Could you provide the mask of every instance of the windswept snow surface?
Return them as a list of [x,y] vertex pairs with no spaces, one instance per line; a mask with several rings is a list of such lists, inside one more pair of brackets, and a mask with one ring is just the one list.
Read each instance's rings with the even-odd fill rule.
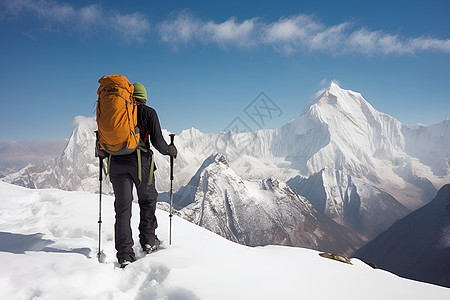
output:
[[[173,245],[167,245],[168,229],[168,216],[166,212],[157,210],[159,223],[158,236],[166,241],[163,249],[145,257],[135,248],[140,259],[125,269],[118,268],[114,254],[113,235],[113,197],[103,195],[103,232],[102,247],[106,255],[106,263],[99,264],[96,257],[98,242],[98,205],[99,195],[82,192],[70,192],[53,189],[43,190],[33,190],[0,182],[0,299],[211,299],[425,299],[450,299],[450,289],[404,279],[382,270],[374,270],[359,260],[352,258],[352,265],[321,258],[317,251],[279,246],[271,246],[251,248],[234,243],[174,216],[172,231]],[[133,223],[134,237],[137,242],[137,206],[134,202]]]

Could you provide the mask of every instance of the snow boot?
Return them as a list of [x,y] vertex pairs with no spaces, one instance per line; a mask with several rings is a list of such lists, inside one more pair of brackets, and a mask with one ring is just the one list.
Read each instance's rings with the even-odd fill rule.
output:
[[161,242],[156,235],[155,238],[154,244],[153,246],[149,244],[145,244],[143,247],[143,252],[147,254],[149,254],[153,252],[157,251],[161,243]]
[[124,268],[133,262],[125,260],[124,260],[123,261],[119,261],[119,267],[123,269]]

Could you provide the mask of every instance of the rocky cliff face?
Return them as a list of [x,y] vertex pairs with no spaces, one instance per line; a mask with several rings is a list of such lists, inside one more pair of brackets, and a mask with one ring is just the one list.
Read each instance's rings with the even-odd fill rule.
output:
[[276,179],[271,178],[255,181],[244,180],[231,169],[224,156],[214,155],[208,158],[188,185],[181,188],[174,196],[174,205],[185,218],[230,240],[246,245],[255,246],[273,244],[305,247],[319,250],[350,254],[362,244],[362,240],[348,230],[330,219],[324,214],[316,210],[310,202],[290,189],[288,185]]

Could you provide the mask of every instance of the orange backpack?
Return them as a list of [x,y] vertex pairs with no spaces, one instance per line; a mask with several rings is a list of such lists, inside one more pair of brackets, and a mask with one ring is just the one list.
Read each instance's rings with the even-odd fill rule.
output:
[[136,103],[133,97],[134,87],[125,76],[118,75],[105,75],[98,81],[100,85],[97,91],[98,96],[96,117],[98,128],[98,144],[99,148],[112,155],[122,155],[132,153],[139,145],[140,136],[137,124],[137,108]]

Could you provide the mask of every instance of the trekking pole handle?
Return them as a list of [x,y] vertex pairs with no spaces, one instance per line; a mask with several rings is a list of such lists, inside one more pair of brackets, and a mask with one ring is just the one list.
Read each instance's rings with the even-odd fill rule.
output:
[[103,169],[103,160],[100,156],[99,159],[99,181],[101,182],[103,179],[103,173],[102,175]]
[[98,151],[100,151],[98,146],[99,137],[99,133],[97,129],[95,132],[96,137],[96,141],[95,156],[98,157],[99,157],[99,181],[101,182],[103,179],[102,171],[103,167],[103,158],[99,155]]
[[[170,158],[170,180],[173,180],[173,161],[174,159],[172,155]],[[174,140],[175,134],[169,134],[171,142],[170,145],[174,145]]]

